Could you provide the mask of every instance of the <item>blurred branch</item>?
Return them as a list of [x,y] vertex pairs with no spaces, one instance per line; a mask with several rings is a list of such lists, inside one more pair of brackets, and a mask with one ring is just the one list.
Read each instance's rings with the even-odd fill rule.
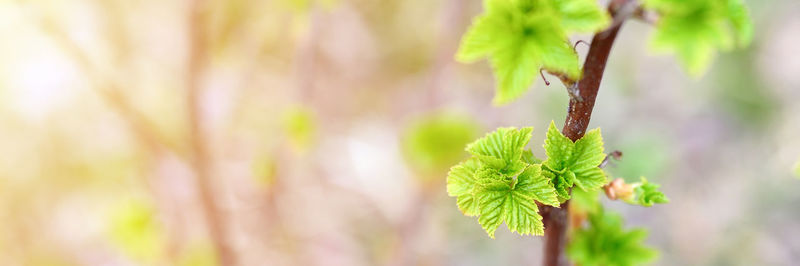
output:
[[196,177],[196,184],[211,239],[219,256],[219,265],[236,265],[235,255],[228,242],[229,238],[226,218],[219,208],[211,183],[212,176],[211,159],[206,145],[207,137],[201,124],[202,120],[202,112],[201,107],[202,96],[201,83],[202,73],[206,60],[206,44],[203,10],[205,2],[201,0],[194,0],[189,3],[187,22],[188,32],[186,87],[187,110],[189,127],[188,135],[191,151],[190,161]]
[[168,138],[159,132],[156,127],[145,115],[140,112],[126,99],[121,90],[123,86],[119,85],[116,81],[109,78],[92,63],[88,54],[79,47],[68,35],[64,30],[48,17],[43,17],[36,21],[43,31],[48,34],[63,51],[76,62],[81,69],[89,77],[88,79],[91,83],[91,88],[101,97],[103,101],[124,119],[140,141],[144,142],[151,150],[157,150],[161,147],[165,148],[180,156],[185,156],[185,151],[178,145],[168,140]]

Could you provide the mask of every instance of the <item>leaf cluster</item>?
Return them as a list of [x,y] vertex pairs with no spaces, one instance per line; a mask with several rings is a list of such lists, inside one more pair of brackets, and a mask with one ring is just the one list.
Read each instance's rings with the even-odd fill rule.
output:
[[549,178],[554,185],[559,199],[562,203],[570,198],[570,189],[575,185],[583,191],[590,191],[598,189],[607,183],[607,178],[605,172],[598,167],[605,158],[603,143],[600,129],[594,129],[589,131],[580,139],[574,142],[565,136],[556,128],[554,123],[551,122],[547,135],[544,146],[548,159],[543,162],[543,172],[545,176]]
[[647,231],[643,229],[637,229],[625,230],[621,219],[618,215],[600,210],[589,214],[589,227],[579,229],[573,234],[572,241],[567,245],[566,253],[577,265],[588,266],[620,266],[637,265],[651,261],[658,256],[657,251],[646,246],[642,242],[647,236]]
[[[598,190],[605,182],[605,175],[598,166],[604,157],[600,130],[592,130],[575,143],[563,136],[552,123],[544,146],[549,159],[543,161],[536,158],[530,150],[524,149],[531,137],[532,128],[501,128],[468,145],[466,149],[473,157],[451,168],[447,178],[448,195],[456,197],[459,208],[466,216],[478,216],[478,221],[490,237],[494,237],[494,233],[501,223],[505,222],[510,230],[522,234],[544,235],[544,227],[537,203],[559,207],[561,202],[569,198],[569,193],[574,183],[584,190]],[[559,190],[566,191],[563,196]]]

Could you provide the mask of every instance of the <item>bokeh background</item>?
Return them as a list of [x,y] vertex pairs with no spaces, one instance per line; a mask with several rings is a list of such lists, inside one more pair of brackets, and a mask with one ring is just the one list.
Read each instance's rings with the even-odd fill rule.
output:
[[[534,126],[533,152],[543,158],[544,130],[552,119],[561,126],[566,113],[567,93],[554,76],[549,87],[538,81],[524,97],[505,107],[492,106],[493,77],[486,61],[468,65],[452,61],[458,42],[473,16],[481,12],[480,0],[252,0],[161,1],[151,0],[1,0],[0,5],[0,265],[217,265],[220,259],[233,259],[243,265],[539,265],[543,238],[517,236],[502,227],[492,241],[473,218],[462,216],[443,187],[448,167],[466,157],[463,144],[499,126]],[[647,209],[604,200],[607,207],[623,214],[629,226],[651,228],[647,244],[662,251],[657,265],[793,265],[800,259],[800,181],[793,174],[800,150],[800,5],[797,0],[747,1],[756,25],[754,43],[747,49],[718,55],[708,74],[691,79],[671,56],[650,53],[647,43],[652,26],[638,21],[627,22],[614,46],[590,127],[602,127],[607,149],[623,151],[623,159],[608,168],[613,176],[637,181],[640,175],[660,184],[672,202]],[[577,46],[582,57],[588,48]]]

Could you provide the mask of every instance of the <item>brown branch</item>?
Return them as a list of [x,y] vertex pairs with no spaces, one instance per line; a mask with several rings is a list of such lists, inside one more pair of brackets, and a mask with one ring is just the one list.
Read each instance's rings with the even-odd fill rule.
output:
[[[625,16],[617,11],[630,1],[625,0],[621,1],[612,1],[609,5],[609,11],[615,19],[611,27],[602,32],[595,34],[593,38],[583,66],[583,74],[581,80],[572,86],[577,89],[577,97],[570,97],[568,113],[562,133],[573,141],[580,139],[586,131],[589,123],[610,50],[622,25]],[[544,206],[541,212],[544,218],[545,236],[544,265],[549,266],[567,265],[567,261],[564,255],[564,249],[566,242],[566,231],[568,227],[568,221],[567,217],[569,200],[559,208]]]
[[207,137],[201,124],[203,119],[200,102],[202,101],[201,76],[206,60],[205,56],[206,48],[206,37],[204,33],[203,15],[204,1],[200,0],[190,2],[188,18],[188,40],[186,84],[187,109],[189,128],[189,138],[191,150],[190,162],[195,173],[197,190],[206,220],[211,239],[219,257],[219,265],[236,265],[235,256],[228,243],[227,218],[220,210],[212,186],[212,175],[211,158],[206,143]]

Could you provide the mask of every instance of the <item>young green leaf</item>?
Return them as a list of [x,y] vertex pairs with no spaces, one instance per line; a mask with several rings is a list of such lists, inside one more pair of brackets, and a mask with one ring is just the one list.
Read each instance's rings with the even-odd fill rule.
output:
[[510,231],[517,232],[522,235],[530,234],[542,236],[544,228],[541,217],[538,213],[537,201],[553,206],[558,206],[558,201],[554,190],[548,180],[541,175],[540,165],[531,165],[523,171],[511,185],[495,178],[489,178],[481,179],[475,189],[475,195],[479,200],[479,209],[480,213],[479,222],[490,237],[494,238],[494,233],[501,223],[505,221]]
[[651,45],[655,50],[675,53],[691,75],[698,76],[708,68],[717,50],[727,51],[737,46],[742,47],[747,45],[751,40],[753,27],[746,8],[741,0],[695,0],[691,1],[679,0],[642,0],[643,7],[654,10],[660,14],[660,18],[656,26],[656,30],[651,41]]
[[516,175],[528,165],[521,160],[524,149],[531,137],[532,127],[522,128],[523,129],[509,128],[500,128],[493,132],[489,133],[484,137],[468,145],[466,150],[477,158],[483,163],[490,167],[498,170],[507,175]]
[[546,172],[545,176],[549,176],[557,191],[559,198],[562,202],[569,199],[569,189],[575,184],[581,189],[587,191],[598,189],[607,183],[607,178],[604,172],[598,167],[605,157],[602,138],[599,129],[595,129],[588,132],[582,138],[575,142],[567,138],[556,128],[552,121],[547,134],[547,136],[544,147],[548,156],[547,160],[543,163]]
[[643,229],[623,230],[621,218],[617,215],[605,212],[601,210],[589,214],[589,226],[576,231],[567,247],[566,253],[577,265],[588,266],[620,266],[637,265],[649,262],[658,256],[658,252],[642,244],[648,232]]
[[657,203],[659,204],[668,203],[669,199],[660,191],[658,189],[660,185],[653,183],[648,182],[645,177],[641,177],[641,182],[639,183],[632,184],[633,188],[634,188],[633,199],[628,200],[629,203],[649,207]]
[[542,175],[541,165],[531,165],[517,177],[517,181],[514,189],[523,193],[535,200],[547,205],[558,207],[559,203],[556,196],[555,190],[549,180]]
[[610,15],[601,8],[596,0],[555,0],[554,2],[562,16],[561,23],[563,28],[568,32],[597,32],[603,30],[610,24],[611,20]]
[[562,134],[556,127],[554,122],[552,120],[547,132],[544,147],[547,157],[548,157],[544,164],[545,164],[552,169],[557,170],[563,169],[568,165],[572,158],[574,146],[573,142]]
[[529,150],[524,150],[526,151],[523,151],[522,159],[525,163],[532,164],[541,164],[543,160],[542,160],[538,158]]
[[543,234],[543,226],[536,202],[557,207],[560,203],[549,177],[544,177],[540,160],[535,158],[530,150],[524,150],[531,137],[532,128],[517,129],[513,128],[500,128],[467,146],[467,150],[473,157],[451,168],[447,178],[448,195],[456,197],[459,208],[466,216],[479,216],[478,221],[490,237],[494,237],[494,231],[505,221],[510,230],[522,234]]
[[496,75],[497,91],[494,101],[495,104],[505,104],[521,96],[531,85],[539,70],[543,69],[577,80],[581,74],[577,55],[568,42],[568,33],[577,32],[595,32],[604,28],[610,23],[609,15],[592,0],[532,0],[528,1],[487,0],[483,3],[486,12],[474,19],[472,25],[464,36],[456,56],[457,61],[468,63],[487,56]]
[[478,160],[473,158],[452,167],[447,177],[447,191],[449,196],[457,197],[457,203],[460,210],[467,216],[478,216],[477,201],[472,193],[476,182],[475,174],[479,166]]

